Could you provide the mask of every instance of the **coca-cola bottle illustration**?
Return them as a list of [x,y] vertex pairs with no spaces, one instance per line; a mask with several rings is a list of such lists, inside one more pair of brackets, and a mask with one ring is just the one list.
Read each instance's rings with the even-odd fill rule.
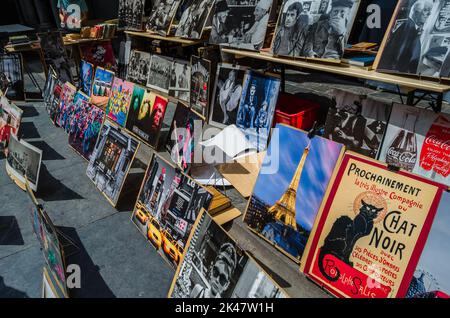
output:
[[389,148],[388,149],[386,160],[387,164],[403,169],[407,171],[412,172],[413,171],[417,161],[417,141],[415,131],[417,120],[417,116],[413,114],[407,114],[404,126],[405,128],[400,130],[400,131]]

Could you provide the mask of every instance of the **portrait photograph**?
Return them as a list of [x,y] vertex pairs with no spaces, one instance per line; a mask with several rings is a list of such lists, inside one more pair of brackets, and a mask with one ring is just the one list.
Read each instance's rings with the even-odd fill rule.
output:
[[127,80],[136,84],[146,86],[149,75],[150,66],[151,60],[151,55],[150,53],[134,50],[132,50],[131,55],[127,69]]
[[175,36],[194,40],[202,38],[203,31],[207,20],[214,4],[215,0],[188,0],[183,3],[186,7],[182,13],[181,17],[176,29]]
[[114,79],[114,73],[100,67],[97,67],[92,87],[91,98],[91,102],[95,105],[105,110],[107,106],[111,92]]
[[182,0],[154,0],[152,11],[150,16],[146,23],[145,27],[147,32],[153,32],[165,36],[169,33],[171,25],[177,11]]
[[106,113],[107,117],[122,127],[125,127],[128,114],[133,93],[134,84],[130,82],[125,81],[116,77],[114,80],[108,104],[106,109]]
[[190,89],[191,71],[191,67],[190,62],[181,60],[175,60],[173,64],[169,88],[169,96],[174,97],[184,102],[189,104],[190,100]]
[[157,55],[152,55],[150,67],[149,74],[147,82],[147,87],[155,89],[167,94],[169,93],[169,89],[172,76],[171,75],[173,64],[173,59],[168,57]]
[[210,61],[196,56],[192,56],[191,63],[191,69],[190,92],[190,101],[191,109],[206,118],[208,114],[210,96],[211,88],[211,63]]

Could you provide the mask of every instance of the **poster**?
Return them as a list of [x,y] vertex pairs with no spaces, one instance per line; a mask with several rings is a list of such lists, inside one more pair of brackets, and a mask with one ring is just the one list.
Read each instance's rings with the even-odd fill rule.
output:
[[66,125],[66,123],[68,119],[68,110],[69,108],[73,103],[74,98],[77,92],[77,90],[75,86],[68,82],[67,81],[64,85],[62,90],[60,103],[55,115],[55,124],[60,127],[64,129]]
[[152,12],[146,24],[146,28],[147,32],[154,32],[164,36],[168,35],[173,19],[182,0],[156,0],[153,4]]
[[144,88],[137,86],[135,86],[131,104],[130,111],[127,122],[127,129],[132,132],[141,139],[155,148],[157,142],[166,112],[168,103],[168,99]]
[[24,87],[23,68],[22,54],[0,54],[0,73],[5,76],[4,83],[7,83],[7,87],[6,91],[3,91],[8,99],[15,101],[24,101],[25,99]]
[[348,150],[356,152],[375,159],[378,157],[387,127],[388,122],[392,108],[392,104],[385,103],[364,95],[359,95],[339,89],[334,89],[331,94],[335,103],[335,107],[330,109],[327,118],[325,128],[325,136],[329,139],[345,145]]
[[22,119],[23,111],[18,107],[14,104],[9,101],[4,95],[0,99],[0,152],[2,152],[8,148],[9,139],[12,134],[17,137],[20,129]]
[[438,114],[433,111],[400,104],[394,104],[392,113],[387,130],[385,140],[380,155],[380,160],[393,166],[398,167],[443,184],[450,186],[450,148],[449,144],[450,136],[450,116],[443,113]]
[[93,84],[91,95],[91,102],[95,105],[105,110],[111,93],[114,77],[114,73],[110,71],[104,69],[100,67],[97,67],[94,79]]
[[381,58],[379,58],[377,70],[387,72],[400,73],[439,78],[450,78],[450,14],[449,10],[450,0],[400,0],[386,35],[382,48]]
[[249,71],[244,78],[243,92],[237,114],[236,126],[242,130],[248,140],[251,144],[253,149],[257,149],[259,153],[267,148],[268,139],[275,112],[275,108],[277,103],[281,85],[281,79],[270,76],[264,75]]
[[188,104],[190,101],[190,89],[191,71],[191,67],[188,61],[179,60],[175,60],[172,67],[171,76],[169,87],[169,95],[178,99],[183,102]]
[[215,1],[213,0],[187,0],[182,4],[187,6],[182,13],[181,17],[176,29],[175,36],[194,40],[202,38],[202,34],[210,13],[212,8]]
[[185,175],[158,156],[154,156],[149,166],[133,213],[132,220],[142,234],[146,236],[156,249],[160,251],[161,256],[166,258],[169,262],[175,266],[179,264],[195,222],[202,209],[208,209],[212,199],[212,195],[207,190],[203,188],[192,179]]
[[[265,239],[296,261],[300,261],[308,240],[334,170],[341,159],[344,150],[344,146],[335,142],[319,137],[309,138],[307,133],[284,125],[277,125],[274,131],[273,144],[279,146],[270,147],[263,163],[263,170],[275,162],[280,164],[275,174],[261,173],[258,177],[243,221],[251,230]],[[281,157],[278,149],[284,149]]]
[[87,175],[113,206],[117,205],[122,188],[139,147],[140,143],[109,120],[105,120],[101,130],[87,169]]
[[117,63],[111,41],[99,41],[91,43],[80,44],[80,49],[82,57],[84,60],[92,64],[96,67],[99,67],[115,72],[117,71]]
[[191,61],[191,69],[190,92],[190,104],[192,109],[200,115],[206,118],[208,114],[210,96],[211,88],[211,63],[210,61],[196,56],[192,56]]
[[223,63],[218,65],[214,88],[211,110],[210,124],[219,128],[225,128],[225,127],[236,123],[238,111],[243,91],[244,79],[246,74],[247,68],[240,66],[236,66]]
[[201,216],[193,234],[190,239],[186,255],[176,274],[169,294],[170,298],[213,298],[246,299],[255,298],[259,299],[274,298],[283,298],[287,297],[281,289],[257,264],[254,260],[250,258],[230,236],[205,212]]
[[62,94],[64,88],[64,84],[59,80],[57,80],[57,82],[52,93],[51,99],[48,105],[47,106],[47,111],[49,115],[50,120],[55,124],[55,120],[60,107]]
[[54,94],[55,86],[57,85],[58,79],[56,74],[51,67],[48,72],[46,81],[42,96],[46,107],[47,112],[50,116],[50,111],[52,103],[53,97],[54,99]]
[[152,55],[152,56],[147,84],[147,87],[155,89],[168,94],[170,85],[171,75],[173,64],[173,59],[168,57],[157,55]]
[[133,82],[133,83],[145,86],[147,82],[149,75],[150,66],[151,60],[151,55],[150,53],[133,50],[131,53],[130,61],[127,70],[127,81]]
[[125,81],[116,77],[114,80],[108,104],[106,110],[106,116],[124,128],[125,126],[128,114],[133,93],[134,84]]
[[216,0],[214,8],[214,14],[212,20],[212,28],[209,42],[212,44],[219,44],[223,46],[229,46],[235,48],[240,48],[254,51],[258,51],[263,48],[265,38],[272,6],[274,0]]
[[145,4],[145,0],[119,0],[119,8],[118,17],[119,21],[118,26],[121,29],[140,31],[143,29]]
[[95,73],[95,69],[94,65],[90,63],[83,60],[81,61],[80,72],[80,89],[84,94],[89,95],[90,95],[92,90],[93,78]]
[[442,186],[411,174],[405,171],[395,172],[388,170],[387,166],[376,161],[350,152],[345,155],[341,166],[332,185],[328,190],[328,194],[314,227],[302,264],[302,269],[306,275],[324,286],[336,296],[354,298],[401,298],[406,295],[410,282],[431,227],[443,190]]

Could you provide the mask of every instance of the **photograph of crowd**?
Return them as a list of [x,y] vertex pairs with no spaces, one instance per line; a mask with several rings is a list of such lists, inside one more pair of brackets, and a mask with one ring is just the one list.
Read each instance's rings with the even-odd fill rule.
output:
[[151,55],[150,53],[133,50],[131,54],[130,60],[127,69],[127,80],[134,83],[145,86],[147,82],[149,75],[150,66],[151,60]]
[[182,4],[186,6],[182,14],[175,33],[175,36],[191,39],[201,39],[203,32],[205,26],[213,6],[215,0],[187,0]]
[[150,66],[149,75],[147,83],[147,87],[155,89],[163,92],[168,94],[170,85],[172,68],[173,64],[173,60],[168,57],[157,55],[152,55]]
[[119,21],[119,25],[118,25],[120,29],[132,30],[141,31],[143,28],[145,4],[145,0],[119,0],[119,11],[118,15]]
[[10,137],[12,135],[18,136],[22,119],[23,111],[18,107],[7,99],[5,96],[1,96],[0,99],[0,154],[7,149]]
[[211,67],[211,63],[210,61],[196,56],[192,56],[191,63],[191,69],[190,92],[190,104],[192,109],[199,114],[204,117],[206,117],[208,111],[210,95]]
[[169,88],[169,95],[178,99],[189,104],[190,100],[190,89],[191,71],[191,67],[188,61],[179,60],[175,60],[173,64]]
[[147,22],[145,27],[148,32],[154,32],[164,36],[168,34],[174,17],[180,4],[181,0],[156,0],[153,4],[152,12]]

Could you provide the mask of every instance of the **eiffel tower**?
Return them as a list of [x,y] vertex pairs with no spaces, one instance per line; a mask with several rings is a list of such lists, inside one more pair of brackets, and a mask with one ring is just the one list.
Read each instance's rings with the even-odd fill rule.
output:
[[296,202],[297,192],[299,185],[300,180],[303,173],[305,163],[310,151],[310,144],[305,149],[302,157],[292,180],[289,187],[280,200],[275,203],[275,205],[270,208],[268,212],[273,215],[276,220],[280,221],[286,225],[291,227],[296,230],[297,229],[296,214]]

